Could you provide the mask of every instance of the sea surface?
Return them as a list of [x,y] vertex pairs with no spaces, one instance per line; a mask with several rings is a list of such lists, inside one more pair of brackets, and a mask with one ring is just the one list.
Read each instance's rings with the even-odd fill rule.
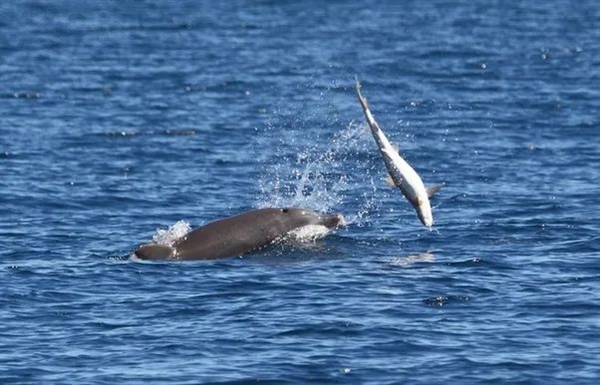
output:
[[[600,378],[600,7],[598,0],[558,1],[185,1],[9,0],[0,2],[0,384],[573,384],[597,384]],[[321,238],[279,243],[248,255],[213,261],[142,262],[130,255],[137,246],[187,225],[193,228],[252,208],[292,206],[345,215],[349,226]],[[358,77],[379,125],[428,185],[446,184],[432,200],[435,227],[429,232],[400,192],[385,185],[386,169],[366,123],[353,87]]]

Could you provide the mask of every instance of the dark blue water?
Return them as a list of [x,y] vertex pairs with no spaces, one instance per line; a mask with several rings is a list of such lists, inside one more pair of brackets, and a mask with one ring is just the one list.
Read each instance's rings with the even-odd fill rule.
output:
[[[1,1],[0,10],[0,384],[296,383],[429,384],[595,384],[600,375],[600,7],[597,1],[360,2],[188,1]],[[248,209],[287,204],[346,215],[350,227],[315,242],[277,245],[249,256],[216,261],[144,263],[129,258],[134,248],[180,220],[195,226]],[[436,230],[427,232],[401,194],[384,184],[385,167],[365,122],[353,89],[356,74],[382,128],[428,184],[447,183],[433,202]]]

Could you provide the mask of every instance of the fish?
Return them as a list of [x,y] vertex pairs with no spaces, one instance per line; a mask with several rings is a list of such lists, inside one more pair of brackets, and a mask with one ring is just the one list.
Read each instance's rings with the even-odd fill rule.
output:
[[392,145],[378,124],[370,110],[366,99],[362,95],[360,82],[356,78],[356,92],[372,134],[384,160],[389,176],[387,180],[388,184],[397,187],[414,208],[422,224],[428,228],[432,227],[434,223],[432,210],[429,198],[441,189],[444,185],[442,184],[427,188],[419,175],[409,163],[400,156],[397,148]]

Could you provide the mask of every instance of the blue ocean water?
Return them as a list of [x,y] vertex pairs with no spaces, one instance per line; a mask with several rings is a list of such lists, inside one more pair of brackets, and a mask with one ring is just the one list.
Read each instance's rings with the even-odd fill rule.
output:
[[[290,2],[284,1],[24,1],[0,1],[0,384],[295,383],[428,384],[596,384],[600,376],[600,8],[597,0],[567,1]],[[278,245],[247,256],[214,261],[142,263],[129,257],[134,248],[180,220],[195,226],[255,207],[296,206],[345,214],[350,226],[313,243]],[[384,184],[385,167],[366,125],[353,88],[356,75],[381,127],[428,184],[447,183],[433,201],[436,229],[427,231],[401,194]]]

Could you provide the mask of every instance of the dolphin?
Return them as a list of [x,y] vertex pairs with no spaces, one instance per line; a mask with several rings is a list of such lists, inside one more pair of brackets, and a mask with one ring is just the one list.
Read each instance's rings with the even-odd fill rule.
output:
[[382,155],[390,177],[388,183],[398,188],[415,209],[420,220],[426,227],[431,228],[433,225],[433,216],[430,203],[429,198],[443,187],[443,185],[438,185],[427,189],[418,173],[400,156],[397,149],[393,147],[377,123],[368,107],[367,100],[361,95],[361,86],[357,78],[356,83],[356,92],[371,130],[373,136],[377,144]]
[[134,253],[138,258],[145,260],[194,260],[223,258],[242,255],[257,250],[282,237],[294,230],[309,225],[320,225],[332,230],[347,225],[343,215],[331,215],[319,214],[311,210],[299,208],[264,208],[246,212],[207,224],[188,233],[170,245],[157,244],[153,243],[141,245]]

